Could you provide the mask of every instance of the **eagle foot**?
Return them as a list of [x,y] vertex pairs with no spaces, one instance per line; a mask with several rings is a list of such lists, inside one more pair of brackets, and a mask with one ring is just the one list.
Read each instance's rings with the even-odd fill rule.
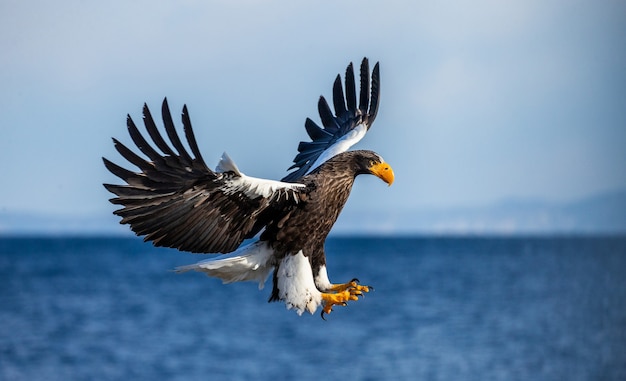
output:
[[324,315],[332,312],[333,306],[337,305],[346,306],[348,301],[357,301],[359,297],[373,289],[373,287],[359,284],[359,280],[355,278],[344,284],[338,284],[334,285],[328,290],[329,292],[322,293],[322,300],[325,302],[320,316],[325,320]]

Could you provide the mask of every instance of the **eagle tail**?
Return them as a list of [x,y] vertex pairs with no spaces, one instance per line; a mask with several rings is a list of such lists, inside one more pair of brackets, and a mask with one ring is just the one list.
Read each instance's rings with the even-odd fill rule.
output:
[[225,283],[230,283],[242,281],[255,281],[259,282],[259,289],[263,289],[266,280],[273,267],[270,260],[273,254],[273,250],[266,242],[256,241],[240,248],[234,252],[189,265],[176,267],[175,271],[179,273],[190,271],[192,270],[206,273],[208,276],[220,278]]

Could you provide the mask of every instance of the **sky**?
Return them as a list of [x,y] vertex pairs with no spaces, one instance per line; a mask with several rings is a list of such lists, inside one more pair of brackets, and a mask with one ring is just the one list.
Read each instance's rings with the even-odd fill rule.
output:
[[622,1],[531,0],[517,1],[315,1],[112,1],[108,2],[3,0],[0,4],[0,166],[0,212],[37,213],[68,216],[108,216],[115,209],[101,183],[119,181],[103,167],[101,157],[124,163],[112,146],[111,136],[131,145],[125,126],[126,113],[139,122],[144,101],[157,113],[166,95],[177,122],[184,103],[188,105],[199,146],[207,163],[215,163],[226,150],[242,171],[251,176],[280,179],[292,162],[299,141],[307,139],[303,124],[306,116],[318,121],[317,102],[319,95],[330,97],[335,76],[367,55],[371,62],[380,62],[382,95],[378,116],[367,136],[355,148],[376,150],[393,166],[397,181],[389,188],[377,179],[363,176],[356,183],[347,210],[420,210],[426,208],[480,207],[508,200],[541,200],[565,203],[604,192],[626,189],[626,3]]

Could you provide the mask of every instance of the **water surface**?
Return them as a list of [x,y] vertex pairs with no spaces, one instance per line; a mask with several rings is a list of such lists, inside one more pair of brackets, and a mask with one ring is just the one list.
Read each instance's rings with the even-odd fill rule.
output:
[[279,303],[267,303],[271,285],[261,292],[254,283],[224,285],[199,273],[175,274],[170,269],[199,260],[203,257],[154,247],[133,238],[0,238],[0,380],[235,380],[318,379],[384,380],[626,380],[626,237],[544,238],[332,238],[327,245],[330,279],[339,283],[356,277],[376,290],[345,308],[337,307],[325,322],[317,314],[298,316]]

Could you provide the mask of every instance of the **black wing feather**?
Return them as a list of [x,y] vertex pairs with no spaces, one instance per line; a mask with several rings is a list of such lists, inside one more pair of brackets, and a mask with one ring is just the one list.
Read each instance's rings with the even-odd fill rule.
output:
[[156,163],[161,163],[164,161],[162,156],[146,141],[137,128],[129,114],[127,117],[127,127],[132,140],[142,153],[143,153],[151,160]]
[[176,155],[165,141],[159,131],[150,112],[150,110],[144,102],[143,111],[143,116],[144,124],[152,140],[161,151],[167,155],[172,156],[176,156]]
[[191,124],[189,115],[188,110],[186,105],[184,105],[183,108],[182,116],[181,116],[187,141],[190,147],[195,158],[194,163],[198,165],[199,168],[206,167],[207,166],[199,150]]
[[337,117],[342,119],[346,117],[347,111],[345,103],[345,98],[344,94],[340,75],[337,76],[333,85],[333,103],[335,111],[335,114]]
[[162,105],[162,117],[167,134],[174,147],[178,152],[180,156],[182,161],[189,165],[191,164],[193,160],[183,145],[176,131],[167,100],[167,98],[165,98]]
[[307,117],[305,124],[305,128],[312,142],[301,142],[298,147],[298,153],[293,160],[294,164],[287,170],[295,169],[281,180],[285,181],[296,181],[307,173],[315,162],[323,153],[327,149],[359,125],[363,123],[368,130],[374,121],[378,109],[380,94],[379,64],[376,63],[370,79],[368,58],[364,58],[360,67],[360,87],[358,105],[357,109],[357,95],[354,71],[352,62],[348,65],[345,75],[345,92],[338,74],[333,85],[333,98],[334,114],[331,110],[325,98],[321,96],[318,102],[318,110],[323,127],[323,129]]
[[120,142],[117,139],[113,138],[114,146],[119,153],[127,160],[134,165],[144,171],[151,167],[152,165],[141,157],[133,152]]
[[369,102],[370,91],[369,76],[369,65],[368,60],[363,60],[360,67],[360,89],[359,110],[362,115],[366,115],[368,110]]
[[356,110],[356,105],[357,99],[356,101],[355,79],[354,74],[353,65],[354,64],[350,63],[346,70],[345,79],[346,102],[348,111],[353,114]]
[[341,128],[333,114],[325,98],[320,96],[318,103],[318,111],[323,125],[325,130],[331,134],[335,134],[339,132]]
[[321,128],[314,122],[308,117],[305,122],[305,128],[309,137],[313,140],[322,140],[332,138],[332,134],[329,132]]
[[[129,224],[133,231],[158,246],[164,246],[192,252],[213,253],[224,253],[234,251],[244,239],[252,237],[273,219],[281,218],[293,208],[299,198],[297,193],[305,187],[291,186],[278,190],[266,197],[259,193],[254,193],[254,187],[245,188],[247,184],[239,179],[240,175],[231,172],[217,173],[208,168],[201,156],[194,136],[186,105],[182,117],[186,138],[194,158],[185,150],[175,130],[166,101],[163,102],[162,111],[167,136],[178,153],[174,151],[159,132],[148,108],[144,106],[144,119],[147,131],[156,146],[164,152],[162,156],[146,141],[129,116],[127,120],[129,132],[134,143],[150,160],[144,159],[114,138],[114,144],[119,153],[130,163],[140,169],[134,172],[103,158],[104,165],[112,173],[124,181],[124,185],[104,184],[105,188],[116,196],[110,202],[123,207],[113,213],[121,217],[121,224]],[[286,191],[290,197],[282,196]]]
[[367,116],[368,120],[368,124],[372,124],[377,115],[380,99],[380,82],[379,65],[380,64],[376,63],[372,72],[372,78],[369,111]]

